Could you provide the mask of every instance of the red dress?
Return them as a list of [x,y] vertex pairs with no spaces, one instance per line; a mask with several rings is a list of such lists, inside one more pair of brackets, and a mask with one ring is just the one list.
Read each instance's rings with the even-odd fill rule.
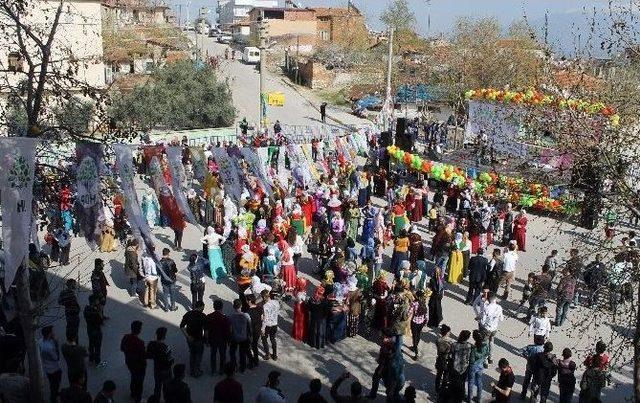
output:
[[306,303],[302,301],[299,301],[294,304],[293,317],[292,337],[296,340],[300,341],[304,341],[307,339],[308,317],[308,312],[307,308]]
[[304,200],[305,200],[301,205],[303,213],[305,217],[305,223],[306,227],[310,227],[312,223],[313,209],[314,211],[312,198],[305,196]]
[[526,252],[525,246],[526,242],[526,228],[528,220],[525,216],[519,215],[514,221],[514,228],[513,232],[514,236],[513,237],[517,243],[519,251]]

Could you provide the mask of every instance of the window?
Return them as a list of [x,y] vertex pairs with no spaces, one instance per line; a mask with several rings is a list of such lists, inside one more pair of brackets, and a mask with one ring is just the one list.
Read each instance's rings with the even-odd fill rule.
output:
[[328,41],[330,40],[330,32],[327,30],[321,30],[319,31],[321,40]]
[[23,70],[23,60],[21,54],[18,52],[10,52],[8,55],[8,69],[9,71],[18,72],[22,72]]

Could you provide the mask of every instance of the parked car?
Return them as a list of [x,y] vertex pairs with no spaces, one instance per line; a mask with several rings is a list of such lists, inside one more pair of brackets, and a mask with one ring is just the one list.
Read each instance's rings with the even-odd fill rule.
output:
[[227,44],[232,43],[233,37],[231,34],[227,33],[220,33],[217,38],[218,43]]
[[211,37],[216,38],[221,34],[221,30],[219,28],[215,27],[210,29],[209,34],[208,36]]

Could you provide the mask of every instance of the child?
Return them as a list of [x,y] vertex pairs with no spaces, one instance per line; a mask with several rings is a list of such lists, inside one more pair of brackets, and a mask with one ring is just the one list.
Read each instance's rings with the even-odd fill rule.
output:
[[523,288],[521,301],[518,307],[518,310],[529,300],[532,294],[535,283],[535,277],[536,277],[535,273],[532,272],[528,274],[527,282]]
[[436,202],[435,205],[434,203],[429,211],[429,220],[428,227],[429,231],[433,232],[435,231],[437,216],[438,218],[438,213],[437,208],[438,204]]
[[542,344],[545,342],[549,335],[551,328],[550,320],[547,316],[547,306],[543,306],[538,309],[538,314],[532,317],[530,321],[529,332],[530,337],[533,333],[534,343],[537,344]]
[[544,264],[549,266],[549,273],[552,279],[555,277],[556,271],[558,264],[558,258],[557,260],[558,251],[554,249],[555,250],[552,250],[550,255],[546,257]]

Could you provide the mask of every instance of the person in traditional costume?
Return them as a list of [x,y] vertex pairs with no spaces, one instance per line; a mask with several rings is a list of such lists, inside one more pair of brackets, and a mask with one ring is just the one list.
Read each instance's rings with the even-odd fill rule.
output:
[[528,221],[526,212],[523,208],[518,215],[514,220],[513,239],[517,242],[518,250],[524,252],[526,251],[526,233]]
[[153,192],[153,190],[149,189],[146,194],[143,195],[142,200],[142,210],[145,217],[150,228],[154,229],[156,225],[160,225],[160,209],[158,201]]
[[508,203],[504,212],[502,236],[502,244],[507,245],[513,238],[513,234],[514,214],[511,203]]
[[360,318],[362,311],[362,302],[364,298],[362,290],[358,286],[358,280],[356,275],[352,275],[347,281],[348,291],[346,298],[348,309],[348,315],[347,322],[348,326],[347,335],[349,337],[355,337],[359,332],[360,322]]
[[339,200],[337,195],[332,195],[328,203],[327,204],[329,211],[329,220],[331,221],[335,213],[341,213],[342,209],[342,202]]
[[281,270],[280,274],[285,284],[285,292],[292,293],[296,283],[297,278],[296,273],[295,264],[293,258],[293,251],[291,247],[285,240],[279,242],[279,248],[282,252],[281,259]]
[[469,234],[470,233],[466,232],[456,234],[456,239],[455,241],[459,249],[462,253],[463,257],[463,277],[467,277],[469,263],[471,255],[472,244],[469,238]]
[[451,184],[447,190],[447,199],[445,205],[446,210],[451,213],[455,213],[458,209],[458,202],[459,192],[455,185]]
[[348,209],[346,211],[345,216],[347,223],[347,237],[355,241],[357,240],[358,231],[360,224],[361,212],[354,200],[350,201]]
[[187,201],[190,208],[195,218],[197,223],[202,223],[201,202],[200,198],[194,189],[190,188],[187,193]]
[[369,191],[370,185],[368,176],[366,172],[359,172],[358,191],[358,206],[362,208],[366,205],[369,198]]
[[[368,241],[368,239],[374,237],[374,233],[376,229],[376,218],[378,211],[376,208],[371,205],[371,201],[369,201],[363,210],[362,215],[364,218],[360,242],[366,244]],[[384,222],[381,224],[384,225]]]
[[162,174],[165,182],[165,184],[170,185],[172,182],[172,177],[167,156],[166,154],[162,154],[161,160],[160,161],[160,165],[162,170]]
[[463,256],[457,245],[454,242],[454,246],[449,259],[448,264],[448,282],[451,284],[458,284],[462,281],[463,277]]
[[387,177],[386,179],[387,174],[386,170],[382,168],[374,176],[374,191],[375,195],[381,198],[385,197],[387,189],[386,190]]
[[414,195],[413,196],[413,207],[411,210],[407,210],[408,214],[410,214],[410,220],[413,222],[420,222],[423,217],[423,193],[421,188],[411,188],[410,194]]
[[266,250],[267,245],[264,241],[262,236],[258,235],[256,235],[250,245],[250,250],[254,253],[259,257],[264,255],[264,251]]
[[291,227],[295,229],[295,230],[299,236],[303,236],[305,234],[306,230],[305,216],[304,215],[301,206],[298,204],[296,204],[293,209],[290,218]]
[[266,256],[262,258],[260,265],[260,272],[263,278],[271,281],[279,276],[280,270],[279,260],[276,254],[276,248],[266,248]]
[[422,184],[421,190],[422,200],[422,215],[428,214],[429,210],[429,190],[428,181],[424,180]]
[[376,212],[372,214],[374,218],[373,221],[373,236],[375,240],[379,243],[383,245],[385,242],[385,233],[386,229],[385,220],[383,209],[379,209],[373,210]]
[[114,223],[111,219],[105,219],[102,224],[100,243],[99,248],[101,252],[106,253],[116,251],[115,242],[115,232],[113,227]]
[[310,228],[312,224],[312,218],[315,211],[315,207],[312,196],[303,194],[299,199],[299,203],[305,218],[305,227]]
[[414,197],[414,193],[411,191],[409,191],[406,196],[404,200],[404,207],[409,216],[409,220],[413,222],[413,217],[412,212],[413,210],[416,206],[416,201]]
[[308,283],[306,279],[298,277],[296,283],[294,294],[295,301],[293,309],[293,315],[292,336],[294,340],[305,342],[307,340],[309,321],[309,313],[307,305],[307,289]]
[[444,295],[444,275],[440,267],[436,266],[434,273],[429,282],[429,288],[431,293],[428,304],[428,319],[427,326],[431,328],[437,328],[443,320],[442,309],[442,299]]
[[418,260],[425,260],[425,256],[424,247],[421,235],[419,233],[418,229],[414,226],[411,230],[409,236],[409,260],[411,264],[411,269],[416,269]]
[[281,215],[277,215],[274,220],[272,229],[272,233],[277,240],[280,241],[285,239],[289,229],[289,223],[283,219]]
[[393,205],[392,210],[391,219],[393,226],[393,232],[394,236],[398,236],[402,230],[404,230],[407,225],[408,221],[406,214],[405,207],[399,198],[398,201]]
[[331,221],[331,232],[334,239],[337,242],[344,238],[345,224],[340,212],[336,210],[333,214]]
[[309,345],[314,348],[320,349],[325,347],[326,339],[326,327],[327,317],[329,313],[329,305],[325,297],[325,289],[321,284],[316,290],[308,305],[309,315],[309,329],[308,334],[309,340]]
[[345,291],[343,284],[339,283],[335,283],[333,286],[333,292],[330,292],[327,298],[330,310],[327,320],[327,336],[329,342],[333,344],[338,342],[346,338],[347,330],[347,315],[345,311],[344,301]]
[[214,228],[208,226],[207,230],[207,234],[200,240],[207,245],[207,255],[209,262],[210,273],[213,280],[215,281],[219,281],[219,279],[227,277],[228,272],[224,262],[221,247],[224,242],[223,236],[215,232]]
[[388,327],[388,311],[386,302],[390,288],[384,278],[384,275],[380,274],[372,284],[372,295],[374,302],[374,310],[372,324],[373,328],[381,331]]

